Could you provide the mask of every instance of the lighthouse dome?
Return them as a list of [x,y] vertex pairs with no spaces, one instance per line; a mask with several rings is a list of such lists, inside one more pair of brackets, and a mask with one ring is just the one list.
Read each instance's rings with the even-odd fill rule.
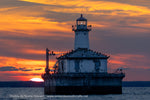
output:
[[82,13],[81,15],[82,16],[75,21],[87,21],[87,19],[83,17]]

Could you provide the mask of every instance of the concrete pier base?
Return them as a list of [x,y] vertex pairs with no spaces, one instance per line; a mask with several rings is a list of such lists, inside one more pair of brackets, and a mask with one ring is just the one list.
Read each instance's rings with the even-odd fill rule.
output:
[[45,87],[45,94],[48,95],[91,95],[106,94],[122,94],[122,87],[120,86],[94,86],[90,87],[80,86],[57,86],[52,88],[55,88],[55,91],[50,91],[50,89]]
[[94,74],[90,73],[78,74],[70,73],[68,74],[55,74],[47,75],[43,76],[45,85],[44,89],[44,93],[47,95],[85,95],[96,94],[94,95],[101,94],[122,94],[122,78],[126,75],[122,74],[110,74],[106,73]]

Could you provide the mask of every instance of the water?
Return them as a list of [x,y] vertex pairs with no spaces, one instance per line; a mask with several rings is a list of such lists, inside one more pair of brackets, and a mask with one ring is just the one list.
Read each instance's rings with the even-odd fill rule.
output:
[[0,88],[0,100],[150,100],[150,87],[123,87],[123,94],[117,95],[75,95],[77,96],[73,95],[68,95],[70,96],[62,95],[44,95],[44,88]]

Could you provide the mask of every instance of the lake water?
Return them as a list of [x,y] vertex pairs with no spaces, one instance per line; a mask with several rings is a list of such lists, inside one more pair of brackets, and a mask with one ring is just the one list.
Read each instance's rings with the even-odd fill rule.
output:
[[0,88],[0,100],[150,100],[150,87],[123,87],[123,94],[117,95],[71,95],[67,96],[65,95],[44,95],[44,88]]

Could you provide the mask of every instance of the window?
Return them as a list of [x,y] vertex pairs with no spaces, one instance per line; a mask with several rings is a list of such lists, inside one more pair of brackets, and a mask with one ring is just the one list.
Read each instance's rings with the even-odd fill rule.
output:
[[86,21],[78,21],[78,25],[86,25]]
[[62,71],[63,73],[64,71],[64,62],[62,60],[61,65],[62,69],[61,67]]
[[99,72],[101,64],[99,59],[95,59],[94,61],[95,65],[95,71],[98,72]]
[[75,72],[79,72],[80,70],[80,65],[79,67],[80,60],[75,60]]

